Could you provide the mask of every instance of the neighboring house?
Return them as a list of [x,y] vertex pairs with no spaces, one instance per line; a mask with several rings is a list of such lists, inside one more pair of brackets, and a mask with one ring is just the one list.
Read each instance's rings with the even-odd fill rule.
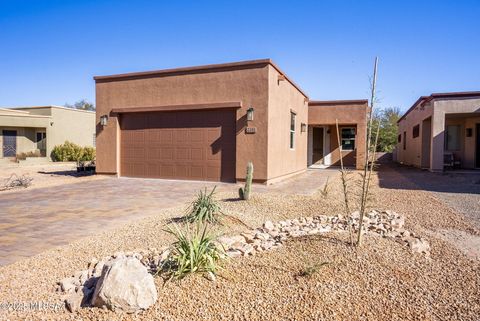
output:
[[246,165],[251,160],[254,165],[254,182],[270,183],[305,171],[309,163],[332,165],[338,164],[338,150],[334,124],[337,117],[341,126],[342,143],[347,164],[361,167],[359,159],[364,151],[367,101],[326,102],[309,102],[307,95],[269,59],[261,60],[95,77],[97,114],[97,172],[121,176],[222,181],[240,181],[245,179]]
[[2,147],[0,158],[14,157],[19,154],[24,153],[35,152],[40,153],[41,156],[50,158],[51,152],[55,145],[63,144],[67,140],[82,146],[94,146],[95,142],[95,112],[74,109],[57,106],[41,106],[35,107],[0,108],[0,143]]
[[398,120],[398,143],[396,149],[396,157],[398,162],[434,171],[443,171],[446,166],[458,167],[468,169],[480,168],[480,91],[475,92],[435,93],[428,96],[421,96],[406,113]]

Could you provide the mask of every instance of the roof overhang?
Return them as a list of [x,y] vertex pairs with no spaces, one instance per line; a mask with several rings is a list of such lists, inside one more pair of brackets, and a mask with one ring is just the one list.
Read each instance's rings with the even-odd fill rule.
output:
[[470,91],[468,92],[461,92],[439,93],[433,93],[428,96],[421,96],[404,114],[397,122],[398,124],[402,120],[413,110],[418,106],[423,106],[431,101],[435,99],[446,99],[450,98],[453,99],[472,98],[476,98],[476,97],[480,98],[480,91]]

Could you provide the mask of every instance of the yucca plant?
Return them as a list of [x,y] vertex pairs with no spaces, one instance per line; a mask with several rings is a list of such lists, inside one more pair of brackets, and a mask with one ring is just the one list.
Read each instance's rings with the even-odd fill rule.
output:
[[189,274],[198,273],[203,273],[208,275],[211,279],[215,280],[217,270],[220,269],[220,261],[226,258],[225,252],[222,246],[217,243],[216,238],[211,232],[206,224],[196,223],[194,227],[187,223],[182,230],[177,224],[172,228],[165,230],[174,236],[175,241],[172,245],[171,252],[166,264],[167,268],[166,272],[170,279],[174,278],[181,279]]
[[200,190],[196,199],[192,202],[187,211],[187,215],[185,217],[186,221],[193,223],[198,222],[202,222],[217,223],[219,220],[219,215],[221,215],[221,209],[218,202],[215,198],[215,193],[216,185],[209,194],[206,188],[204,190]]

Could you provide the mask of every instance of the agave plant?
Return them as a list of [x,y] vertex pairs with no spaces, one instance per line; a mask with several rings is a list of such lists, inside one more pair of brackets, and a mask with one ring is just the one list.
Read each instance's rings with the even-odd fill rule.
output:
[[208,275],[211,279],[215,279],[216,272],[220,268],[220,261],[226,258],[225,252],[222,246],[216,242],[216,238],[209,230],[206,224],[197,223],[193,228],[190,224],[186,224],[183,230],[176,225],[172,228],[165,230],[174,236],[175,241],[172,245],[172,249],[167,262],[167,274],[171,278],[181,279],[186,276],[193,273],[203,273]]
[[217,201],[214,197],[216,185],[209,194],[206,188],[204,190],[200,190],[197,197],[191,204],[188,209],[188,213],[185,218],[187,221],[192,223],[197,222],[203,222],[216,223],[219,221],[218,217],[221,212],[220,206]]

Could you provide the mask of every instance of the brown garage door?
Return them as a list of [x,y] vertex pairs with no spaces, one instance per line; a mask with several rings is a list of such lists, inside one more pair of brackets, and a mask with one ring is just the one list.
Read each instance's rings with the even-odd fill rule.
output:
[[121,129],[121,176],[151,178],[164,178],[221,181],[235,181],[236,115],[234,110],[191,111],[126,113],[121,115],[120,121]]

